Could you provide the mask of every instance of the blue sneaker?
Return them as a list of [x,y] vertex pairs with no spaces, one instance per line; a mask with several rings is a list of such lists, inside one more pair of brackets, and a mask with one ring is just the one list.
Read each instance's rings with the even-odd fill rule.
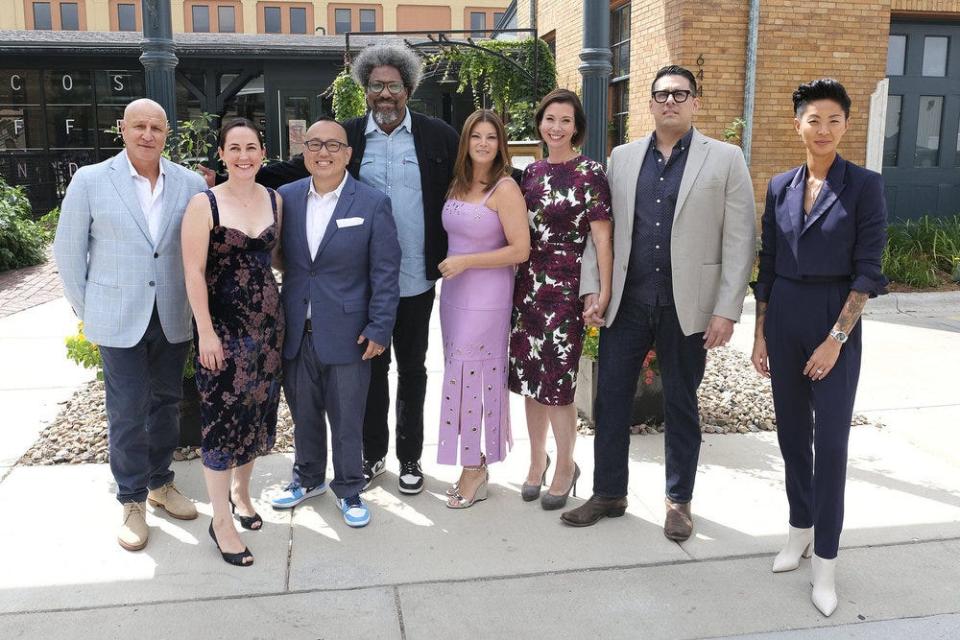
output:
[[304,487],[296,480],[286,486],[282,493],[270,500],[272,506],[276,509],[291,509],[307,499],[325,493],[327,489],[326,482],[314,487]]
[[346,498],[337,498],[337,504],[342,513],[345,523],[350,526],[359,528],[368,524],[370,520],[370,513],[368,508],[359,496],[359,495]]

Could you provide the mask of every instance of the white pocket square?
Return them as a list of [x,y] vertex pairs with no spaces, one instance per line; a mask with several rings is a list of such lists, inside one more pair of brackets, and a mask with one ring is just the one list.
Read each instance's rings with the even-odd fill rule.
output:
[[353,217],[349,218],[336,219],[336,221],[338,228],[344,228],[362,225],[364,221],[362,217]]

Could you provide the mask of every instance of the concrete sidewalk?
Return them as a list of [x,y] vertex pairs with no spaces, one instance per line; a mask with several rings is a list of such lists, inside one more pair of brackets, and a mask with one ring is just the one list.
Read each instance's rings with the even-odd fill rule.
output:
[[[520,398],[511,398],[516,447],[505,463],[491,467],[491,499],[461,513],[445,509],[443,492],[458,470],[435,464],[442,362],[437,317],[428,364],[431,376],[426,407],[425,493],[410,498],[396,492],[396,461],[366,495],[374,515],[371,525],[359,531],[346,528],[330,494],[309,500],[291,513],[274,512],[264,501],[290,477],[290,455],[274,454],[257,463],[253,491],[266,524],[261,532],[242,532],[257,560],[252,568],[234,568],[223,563],[206,532],[208,517],[185,523],[150,513],[151,542],[142,553],[125,553],[114,541],[120,514],[107,465],[29,467],[13,465],[71,389],[91,375],[63,360],[63,336],[75,330],[75,321],[62,299],[0,320],[0,400],[6,409],[0,452],[0,628],[3,637],[46,638],[142,637],[325,638],[706,638],[740,636],[759,639],[892,638],[960,638],[960,394],[960,295],[936,305],[908,299],[866,319],[863,373],[856,410],[883,422],[883,427],[855,427],[851,438],[846,520],[838,573],[839,609],[829,620],[822,617],[809,602],[809,561],[794,573],[773,575],[769,564],[785,538],[787,511],[776,434],[705,435],[695,502],[696,536],[679,545],[662,537],[663,442],[660,436],[632,437],[630,505],[626,516],[585,529],[565,528],[552,513],[518,499],[529,456]],[[178,484],[209,515],[199,462],[177,463]],[[583,471],[581,495],[590,495],[593,438],[580,437],[576,456]],[[753,318],[746,315],[732,346],[749,352]],[[902,319],[907,303],[924,309]]]

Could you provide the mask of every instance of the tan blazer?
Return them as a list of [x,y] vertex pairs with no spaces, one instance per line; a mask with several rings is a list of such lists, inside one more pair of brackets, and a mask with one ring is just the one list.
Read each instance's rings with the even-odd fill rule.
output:
[[[681,328],[686,336],[705,331],[712,314],[739,322],[756,249],[755,207],[752,183],[740,148],[705,136],[695,129],[680,186],[671,235],[671,257],[673,294]],[[651,135],[642,139],[614,148],[608,163],[607,175],[611,190],[614,221],[613,254],[614,258],[611,300],[605,314],[606,326],[612,325],[621,301],[632,249],[636,185],[642,163],[651,141]],[[582,263],[580,296],[599,292],[599,276],[594,245],[588,241]]]

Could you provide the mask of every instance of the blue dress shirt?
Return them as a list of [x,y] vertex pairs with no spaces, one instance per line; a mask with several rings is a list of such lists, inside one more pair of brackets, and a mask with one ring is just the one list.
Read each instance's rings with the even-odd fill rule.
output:
[[359,175],[360,181],[381,191],[390,198],[402,254],[399,279],[400,297],[409,297],[421,294],[433,287],[434,281],[426,279],[424,256],[425,232],[420,172],[412,130],[412,118],[408,108],[402,123],[388,135],[376,123],[371,112],[365,131],[366,145],[361,163]]

